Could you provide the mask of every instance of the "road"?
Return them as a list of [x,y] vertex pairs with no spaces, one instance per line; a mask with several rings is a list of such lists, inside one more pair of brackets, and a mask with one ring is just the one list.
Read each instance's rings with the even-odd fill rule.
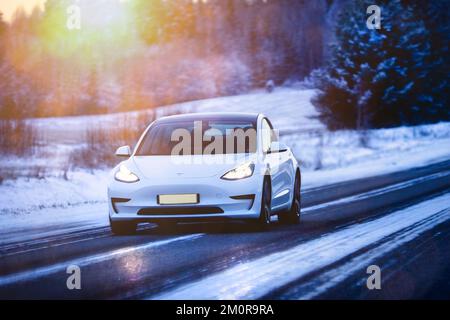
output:
[[[96,228],[19,243],[9,243],[0,247],[0,299],[55,299],[122,299],[126,298],[151,299],[370,299],[450,298],[450,160],[424,167],[306,190],[302,192],[303,209],[302,224],[294,226],[281,225],[275,221],[267,232],[259,232],[241,223],[180,225],[170,232],[164,232],[153,226],[144,226],[134,236],[113,237],[108,228]],[[367,276],[366,269],[369,265],[378,265],[381,271],[381,290],[369,290],[366,285]],[[81,290],[68,290],[66,268],[70,265],[78,265],[81,271]]]

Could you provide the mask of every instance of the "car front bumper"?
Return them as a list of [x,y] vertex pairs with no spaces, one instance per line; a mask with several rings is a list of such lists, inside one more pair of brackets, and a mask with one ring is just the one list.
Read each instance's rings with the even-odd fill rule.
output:
[[[224,180],[219,177],[210,178],[175,179],[163,184],[155,184],[145,180],[134,183],[124,183],[113,180],[109,183],[108,191],[109,212],[111,221],[124,221],[153,222],[173,220],[180,221],[200,221],[236,219],[254,219],[259,218],[262,188],[262,177],[255,175],[245,179],[232,181]],[[157,196],[163,194],[199,194],[199,203],[187,205],[161,205],[157,203]]]

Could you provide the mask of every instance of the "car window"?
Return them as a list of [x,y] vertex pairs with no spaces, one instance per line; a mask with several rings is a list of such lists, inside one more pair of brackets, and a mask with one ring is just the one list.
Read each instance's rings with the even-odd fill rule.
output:
[[272,139],[271,134],[272,136],[272,132],[271,127],[267,119],[263,119],[262,124],[262,148],[263,152],[267,152],[269,151]]
[[256,123],[249,121],[214,119],[209,120],[187,121],[182,121],[162,123],[156,123],[150,128],[140,144],[136,153],[137,156],[163,155],[232,154],[245,153],[252,153],[256,152]]
[[271,142],[275,142],[278,141],[278,136],[275,129],[274,128],[271,122],[269,121],[271,120],[266,119],[266,120],[268,124],[271,129],[270,132],[270,136]]

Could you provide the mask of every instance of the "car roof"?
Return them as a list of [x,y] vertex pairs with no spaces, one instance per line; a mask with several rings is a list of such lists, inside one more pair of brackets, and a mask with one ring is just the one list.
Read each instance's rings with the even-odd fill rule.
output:
[[169,122],[188,121],[211,120],[226,120],[241,121],[256,122],[259,115],[258,113],[243,113],[221,112],[212,112],[208,113],[192,113],[175,115],[162,117],[155,121],[158,123]]

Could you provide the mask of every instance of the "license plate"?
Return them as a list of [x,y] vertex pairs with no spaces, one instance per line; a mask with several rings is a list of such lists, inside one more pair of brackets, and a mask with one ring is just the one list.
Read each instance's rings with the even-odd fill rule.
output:
[[199,203],[199,194],[168,194],[164,195],[159,195],[157,196],[157,200],[158,204],[168,205],[175,204],[195,204]]

